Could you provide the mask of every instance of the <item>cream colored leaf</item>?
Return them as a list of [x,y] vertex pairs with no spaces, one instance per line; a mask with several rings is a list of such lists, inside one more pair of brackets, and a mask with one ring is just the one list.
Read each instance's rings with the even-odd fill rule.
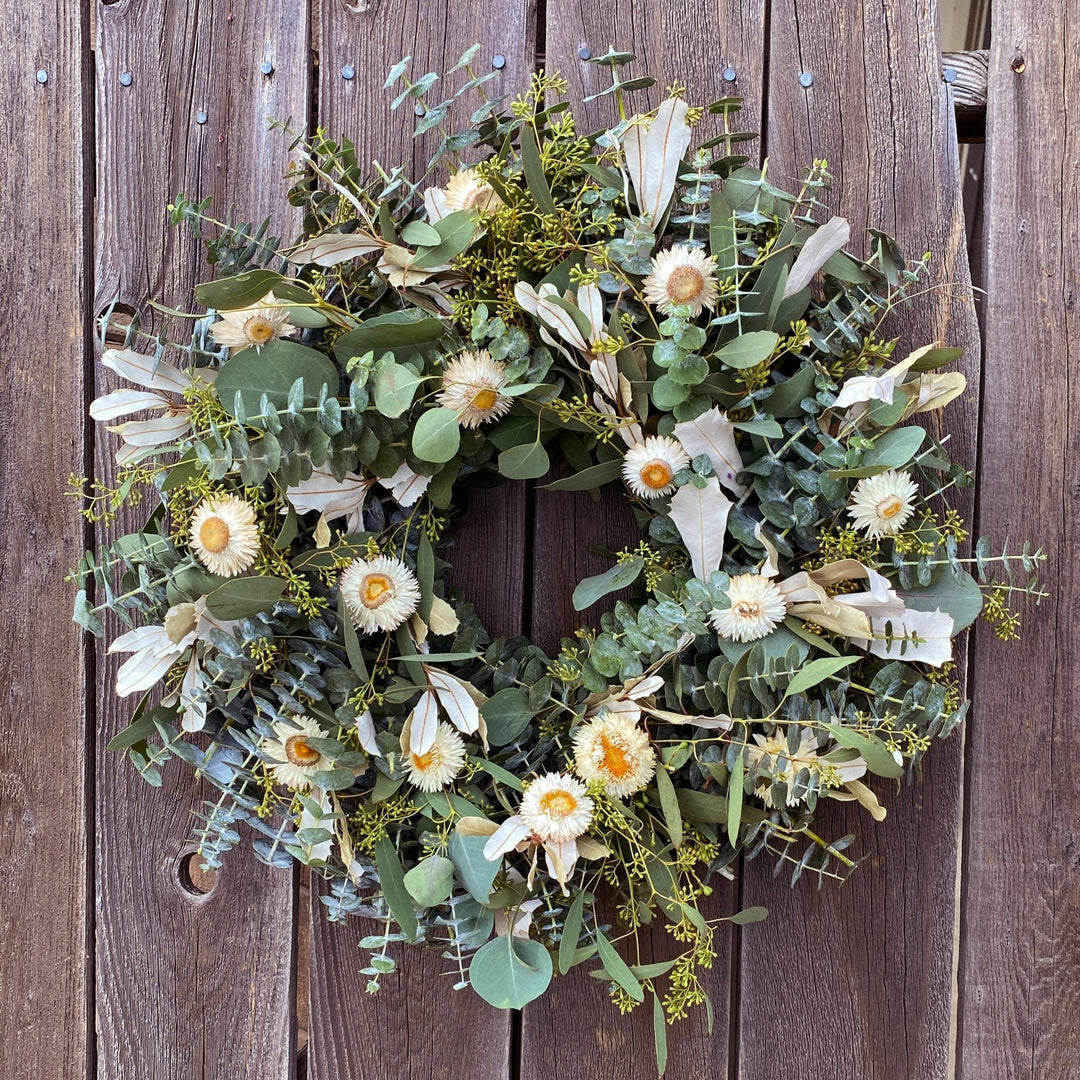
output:
[[630,175],[641,212],[648,216],[654,229],[658,226],[673,194],[681,160],[689,145],[692,132],[686,120],[689,108],[686,102],[670,97],[662,103],[655,116],[644,133],[640,122],[629,128],[623,140],[627,171]]
[[691,456],[707,455],[720,482],[738,497],[742,497],[748,489],[734,479],[744,466],[736,444],[734,426],[725,414],[715,406],[693,420],[675,424],[673,433]]
[[925,611],[908,608],[902,617],[871,620],[874,638],[869,645],[869,653],[888,659],[925,663],[938,667],[952,660],[952,642],[954,623],[952,616],[939,610]]
[[394,474],[390,477],[379,482],[391,491],[394,498],[402,508],[412,507],[426,491],[432,478],[415,473],[404,461]]
[[442,636],[452,634],[456,632],[461,624],[453,607],[440,597],[434,596],[432,600],[431,609],[429,613],[429,623],[432,634]]
[[683,485],[671,499],[669,515],[678,530],[689,553],[695,577],[704,580],[719,567],[722,560],[728,515],[733,504],[720,490],[718,478],[714,476],[708,478],[703,489],[691,484]]
[[480,817],[467,816],[457,819],[455,827],[459,835],[466,836],[489,836],[496,832],[498,825],[486,818]]
[[719,714],[715,716],[690,715],[664,710],[644,707],[642,711],[655,718],[673,724],[691,724],[707,730],[727,731],[733,724],[733,718],[725,714]]
[[409,742],[409,750],[412,754],[421,755],[427,752],[435,742],[437,730],[438,715],[437,698],[431,690],[424,690],[410,717],[411,728]]
[[846,219],[835,216],[818,228],[804,244],[789,273],[782,298],[786,299],[808,286],[815,275],[830,257],[844,247],[850,239],[850,228]]
[[289,261],[296,265],[314,264],[324,267],[331,267],[355,258],[371,255],[386,246],[384,242],[362,232],[348,233],[337,232],[315,237],[295,249],[289,257]]
[[439,703],[453,724],[463,733],[472,734],[478,730],[480,717],[478,708],[462,681],[435,667],[422,664],[422,668],[427,679],[437,696]]
[[856,780],[844,784],[847,789],[871,815],[875,821],[879,822],[885,819],[888,811],[881,804],[872,790],[860,781]]
[[108,349],[102,356],[101,361],[104,366],[112,370],[125,379],[151,389],[171,392],[181,394],[191,385],[191,377],[168,362],[127,349],[120,350]]
[[578,856],[587,860],[596,860],[608,857],[611,853],[607,847],[598,841],[589,836],[579,836],[577,840]]

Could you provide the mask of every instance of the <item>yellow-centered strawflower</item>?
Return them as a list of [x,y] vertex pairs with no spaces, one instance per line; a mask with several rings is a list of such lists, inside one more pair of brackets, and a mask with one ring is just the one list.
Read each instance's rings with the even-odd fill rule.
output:
[[420,600],[420,589],[415,574],[401,559],[381,555],[374,558],[354,560],[342,573],[339,584],[342,598],[356,628],[365,633],[394,630],[403,623],[417,610]]
[[876,539],[900,532],[914,512],[914,501],[919,489],[908,472],[891,469],[875,476],[863,478],[856,486],[849,502],[848,513],[855,527],[863,531],[868,538]]
[[511,408],[512,398],[501,393],[508,381],[504,363],[492,359],[486,349],[475,352],[465,350],[447,364],[442,377],[442,387],[437,399],[440,405],[457,413],[459,424],[466,428],[475,428],[488,421],[498,419]]
[[259,534],[254,507],[235,494],[204,499],[197,507],[192,517],[189,528],[190,545],[200,562],[214,574],[229,577],[243,573],[253,565],[259,550]]
[[691,459],[678,440],[669,436],[649,436],[641,443],[628,450],[623,461],[623,478],[634,494],[642,498],[656,498],[671,494],[675,489],[675,474],[690,465]]
[[492,186],[482,179],[475,168],[467,168],[461,170],[451,177],[444,190],[446,207],[451,212],[463,210],[492,211],[502,205],[502,201]]
[[677,244],[653,257],[651,273],[643,280],[644,299],[665,314],[670,314],[678,307],[687,306],[691,318],[699,315],[703,308],[714,310],[717,299],[716,260],[701,249],[684,244]]
[[592,821],[594,801],[586,794],[586,787],[582,782],[565,774],[548,773],[538,777],[530,783],[522,798],[517,815],[531,836],[541,843],[548,841],[561,843],[575,839],[585,833]]
[[727,593],[731,603],[728,609],[713,609],[710,613],[710,622],[720,637],[737,642],[749,642],[769,635],[783,619],[786,612],[786,602],[780,590],[773,580],[760,574],[735,575],[731,580]]
[[451,725],[443,721],[438,722],[434,743],[423,754],[407,753],[408,781],[424,792],[434,792],[442,789],[458,775],[465,761],[465,746],[461,737]]
[[656,754],[650,743],[647,732],[630,717],[605,711],[579,728],[573,740],[575,773],[586,782],[602,781],[608,793],[616,798],[624,798],[643,789],[655,774]]
[[282,721],[275,722],[271,725],[276,738],[264,738],[260,743],[260,749],[270,761],[270,770],[276,782],[294,790],[306,791],[311,785],[311,777],[315,772],[333,768],[333,762],[309,744],[309,739],[328,738],[328,733],[313,720],[305,716],[295,716],[290,722]]
[[211,326],[210,332],[218,344],[236,351],[252,346],[257,349],[273,340],[294,335],[297,329],[290,321],[288,312],[284,307],[275,305],[275,298],[272,291],[255,305],[230,311],[220,312],[220,319]]

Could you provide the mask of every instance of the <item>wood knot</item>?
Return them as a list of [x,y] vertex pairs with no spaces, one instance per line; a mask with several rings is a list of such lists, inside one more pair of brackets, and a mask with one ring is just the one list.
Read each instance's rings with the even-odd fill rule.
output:
[[188,850],[181,853],[176,862],[176,878],[181,891],[189,896],[200,900],[208,896],[216,886],[218,873],[215,869],[202,869],[202,858],[197,851]]

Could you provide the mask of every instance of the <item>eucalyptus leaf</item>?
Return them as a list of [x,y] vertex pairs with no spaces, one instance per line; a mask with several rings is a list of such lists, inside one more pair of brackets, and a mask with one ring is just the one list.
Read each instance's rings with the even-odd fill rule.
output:
[[916,426],[906,426],[886,431],[876,439],[873,446],[863,454],[862,465],[866,467],[893,469],[901,468],[909,463],[925,441],[926,433],[923,428]]
[[870,772],[887,778],[899,778],[903,776],[903,768],[879,739],[861,733],[839,723],[827,723],[823,726],[832,734],[838,744],[857,751],[866,763]]
[[603,573],[583,580],[575,588],[572,597],[572,604],[576,611],[584,610],[611,593],[629,586],[638,578],[644,566],[643,558],[635,555],[625,561],[616,564]]
[[379,365],[375,373],[374,392],[376,407],[381,414],[389,418],[400,417],[411,405],[417,389],[423,381],[413,368],[391,361]]
[[469,971],[469,979],[475,991],[492,1006],[502,1009],[519,1009],[542,995],[550,983],[553,972],[552,960],[544,945],[535,940],[518,938],[511,934],[505,934],[488,942],[478,950],[472,960]]
[[394,918],[410,941],[416,940],[418,925],[411,898],[404,884],[404,872],[396,849],[392,841],[388,836],[384,836],[375,846],[375,858],[382,890]]
[[392,312],[365,320],[360,327],[339,337],[334,346],[335,356],[343,366],[353,357],[372,352],[377,358],[390,351],[397,360],[407,359],[419,352],[437,345],[445,335],[445,327],[439,319],[429,316],[417,318],[405,312]]
[[494,746],[502,746],[512,743],[522,735],[533,718],[534,711],[530,706],[526,691],[517,687],[507,687],[497,692],[479,707],[487,727],[487,735],[489,743]]
[[535,442],[515,446],[499,453],[498,466],[500,474],[508,479],[517,480],[537,479],[546,475],[550,468],[550,461],[548,453],[542,443]]
[[280,599],[288,583],[283,579],[270,576],[237,577],[227,581],[205,596],[207,609],[215,618],[223,620],[236,620],[265,611]]
[[466,890],[481,904],[486,904],[489,899],[492,885],[501,865],[501,859],[488,860],[483,853],[488,837],[481,835],[463,835],[455,830],[451,837],[448,852],[457,872],[458,879]]
[[461,443],[461,432],[458,415],[454,410],[438,407],[424,412],[414,426],[412,437],[412,449],[418,458],[424,461],[435,463],[445,463],[455,456]]
[[422,860],[414,867],[405,873],[403,880],[406,889],[415,902],[422,907],[433,907],[445,901],[453,891],[455,867],[451,859],[438,855],[432,855]]
[[915,589],[899,594],[909,608],[927,611],[941,610],[952,616],[954,635],[969,626],[977,619],[983,608],[983,593],[977,581],[966,571],[959,571],[959,581],[950,570],[945,570],[938,579],[926,588]]
[[726,344],[714,355],[725,366],[737,369],[746,369],[767,361],[776,349],[780,339],[777,333],[767,330],[759,330],[739,335]]
[[633,999],[640,1002],[644,1000],[644,989],[633,973],[611,943],[602,933],[597,933],[596,940],[598,948],[598,956],[607,972],[618,985]]
[[303,379],[303,403],[309,407],[317,406],[325,385],[327,396],[336,397],[339,389],[339,376],[334,364],[322,353],[291,341],[275,340],[259,348],[249,347],[235,354],[220,370],[214,387],[223,407],[231,415],[236,415],[235,403],[238,394],[249,425],[258,426],[254,419],[263,416],[263,396],[275,409],[283,411],[288,408],[290,391],[298,379]]
[[255,269],[240,274],[201,284],[195,286],[195,295],[198,302],[208,308],[223,311],[234,310],[251,306],[261,300],[283,280],[282,275],[266,269]]
[[784,695],[785,699],[800,694],[861,659],[857,656],[826,656],[814,660],[799,669],[789,682]]

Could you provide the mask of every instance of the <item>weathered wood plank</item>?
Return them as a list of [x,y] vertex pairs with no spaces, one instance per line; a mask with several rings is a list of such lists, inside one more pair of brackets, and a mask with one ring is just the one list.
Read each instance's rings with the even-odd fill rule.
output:
[[958,136],[962,141],[980,141],[985,134],[988,68],[988,49],[970,51],[944,52],[942,56],[942,76],[952,89]]
[[[663,96],[663,89],[676,80],[689,87],[694,103],[702,105],[731,94],[744,97],[743,130],[754,131],[759,128],[764,80],[763,45],[765,18],[765,0],[747,0],[719,5],[702,0],[685,3],[643,3],[624,0],[587,0],[573,3],[562,0],[549,0],[547,8],[546,68],[560,71],[569,80],[571,101],[577,102],[610,86],[609,69],[585,62],[589,56],[600,57],[611,47],[634,53],[639,59],[624,70],[624,79],[652,75],[659,84],[648,91],[630,92],[628,109],[644,109],[646,99],[654,107]],[[610,125],[616,119],[612,99],[606,97],[573,109],[581,131],[594,131]],[[743,152],[757,154],[755,143],[745,143]]]
[[[877,783],[890,817],[880,826],[849,810],[829,813],[822,827],[829,836],[857,830],[861,852],[870,856],[842,889],[827,880],[819,893],[806,879],[791,893],[764,859],[745,867],[742,904],[764,904],[771,918],[743,933],[739,1077],[763,1080],[790,1072],[793,1046],[776,1033],[798,1031],[798,1058],[813,1062],[815,1072],[842,1080],[949,1076],[957,845],[962,792],[961,740],[932,747],[917,779],[897,792]],[[869,225],[891,232],[912,256],[934,252],[931,283],[939,288],[920,298],[886,330],[901,337],[901,350],[941,338],[969,350],[962,366],[970,382],[966,403],[951,406],[946,416],[954,457],[973,467],[980,341],[967,288],[969,280],[952,107],[940,73],[935,4],[838,5],[830,0],[784,0],[773,5],[771,18],[768,150],[774,178],[783,186],[815,158],[827,158],[835,178],[828,205],[850,219],[855,238]]]
[[[316,894],[311,911],[311,1028],[308,1071],[312,1080],[386,1080],[458,1080],[469,1062],[469,1080],[503,1080],[511,1074],[511,1016],[488,1007],[470,991],[452,992],[451,964],[433,950],[402,948],[397,957],[400,973],[385,978],[377,996],[365,994],[364,958],[355,945],[362,932],[358,925],[330,926]],[[477,73],[492,70],[492,59],[500,54],[506,62],[488,93],[518,92],[526,85],[533,68],[533,2],[469,3],[434,7],[409,0],[378,0],[360,5],[321,0],[319,121],[333,139],[344,135],[356,142],[358,161],[365,164],[376,158],[387,168],[405,161],[419,174],[436,143],[432,138],[412,139],[416,117],[409,107],[390,112],[391,95],[382,88],[387,70],[406,54],[414,57],[414,73],[447,71],[479,35],[486,45],[474,64]],[[462,589],[493,633],[520,633],[524,591],[526,496],[522,483],[483,488],[464,483],[458,499],[466,509],[453,526],[452,584]],[[452,86],[465,80],[460,73],[449,78]],[[433,101],[447,95],[438,83]],[[353,78],[343,78],[344,69],[351,67]]]
[[[116,664],[101,664],[98,698],[102,703],[98,756],[98,1003],[99,1075],[110,1078],[289,1077],[293,1067],[294,875],[260,866],[246,849],[237,851],[214,880],[191,880],[183,856],[193,824],[190,811],[213,792],[196,788],[187,769],[168,768],[163,791],[149,790],[122,758],[104,752],[105,741],[126,722],[131,702],[118,703],[111,690]],[[267,130],[267,117],[307,117],[309,91],[307,4],[275,0],[244,6],[216,0],[193,9],[159,0],[145,3],[120,2],[98,5],[97,100],[98,144],[98,220],[95,311],[116,297],[148,316],[148,295],[181,307],[190,306],[192,283],[211,275],[197,243],[167,226],[165,206],[179,190],[194,198],[212,194],[219,212],[233,200],[251,216],[273,211],[279,229],[296,228],[276,182],[287,166],[287,139]],[[111,476],[111,436],[97,441],[98,476]],[[275,65],[269,76],[259,71],[264,59]]]
[[1019,0],[994,6],[990,57],[985,230],[986,312],[985,392],[981,427],[979,528],[1000,541],[1030,538],[1049,553],[1044,577],[1053,595],[1037,611],[1026,607],[1020,644],[1002,644],[980,626],[975,654],[975,707],[971,729],[960,988],[961,1042],[957,1075],[971,1080],[1074,1076],[1080,1043],[1076,1023],[1080,962],[1080,876],[1077,857],[1078,753],[1076,656],[1080,650],[1074,615],[1078,597],[1076,504],[1079,451],[1075,423],[1077,345],[1077,223],[1080,218],[1080,148],[1073,120],[1080,105],[1080,66],[1075,45],[1080,3]]
[[[688,87],[687,100],[699,105],[729,94],[744,95],[743,127],[754,131],[760,120],[765,4],[754,0],[724,6],[593,2],[584,5],[557,0],[547,6],[546,65],[566,75],[573,102],[610,84],[607,70],[581,60],[582,48],[601,56],[609,45],[640,57],[624,77],[651,74],[659,83],[649,91],[630,94],[629,109],[646,109],[663,99],[663,88],[678,80]],[[521,1080],[573,1074],[577,1080],[644,1080],[656,1073],[651,1008],[646,1006],[624,1017],[608,1001],[607,989],[580,969],[557,981],[550,995],[525,1009],[522,1021]],[[593,547],[617,549],[641,537],[623,490],[604,489],[597,504],[585,493],[537,491],[532,634],[549,651],[581,624],[596,625],[601,611],[610,609],[612,601],[583,613],[573,611],[570,599],[574,585],[584,577],[608,569],[611,560],[590,552]],[[707,987],[716,1009],[716,1028],[710,1037],[702,1009],[670,1030],[668,1076],[727,1076],[729,1037],[728,1021],[731,984],[731,935],[722,925],[715,936],[718,953]],[[595,130],[615,122],[614,104],[610,97],[573,109],[581,130]],[[707,913],[712,916],[734,911],[735,889],[719,879]],[[644,943],[651,953],[642,959],[669,957],[676,944],[659,928]],[[757,154],[757,143],[742,144],[748,154]],[[729,67],[736,74],[733,82],[723,76]]]
[[90,829],[85,699],[88,674],[84,645],[70,620],[71,596],[62,579],[86,547],[86,531],[62,491],[67,475],[86,473],[85,430],[89,233],[92,179],[88,140],[90,57],[86,12],[60,2],[0,10],[0,35],[7,44],[0,61],[0,110],[10,130],[0,150],[0,271],[6,292],[5,340],[8,354],[0,381],[0,523],[6,540],[0,587],[0,625],[5,643],[0,662],[4,699],[0,717],[0,1074],[33,1078],[85,1075],[92,1048],[91,1037],[87,847]]

